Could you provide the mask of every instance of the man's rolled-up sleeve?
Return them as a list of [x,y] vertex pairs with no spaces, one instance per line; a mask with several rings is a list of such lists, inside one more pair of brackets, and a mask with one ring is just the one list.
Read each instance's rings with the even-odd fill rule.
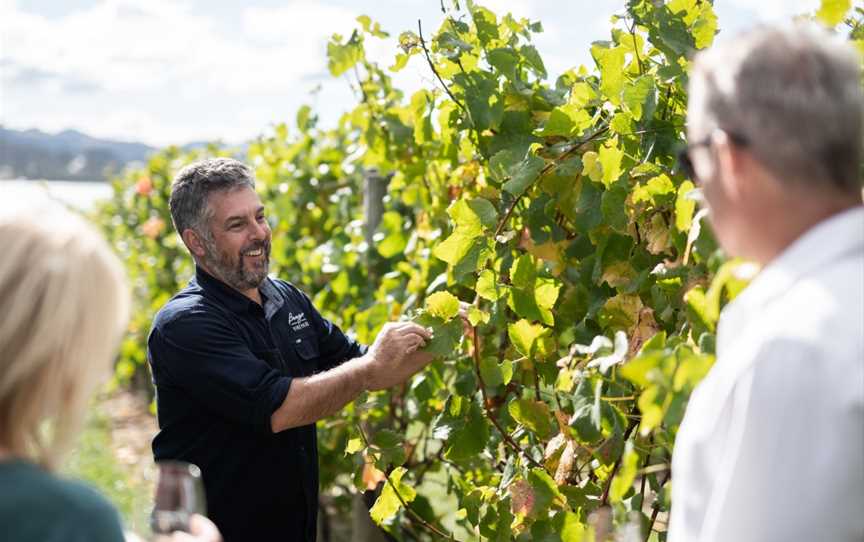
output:
[[151,332],[148,344],[156,386],[170,386],[184,390],[194,400],[232,421],[252,425],[266,432],[271,432],[270,418],[272,414],[284,401],[291,384],[291,378],[283,375],[251,352],[229,323],[217,316],[204,313],[189,313],[159,324]]

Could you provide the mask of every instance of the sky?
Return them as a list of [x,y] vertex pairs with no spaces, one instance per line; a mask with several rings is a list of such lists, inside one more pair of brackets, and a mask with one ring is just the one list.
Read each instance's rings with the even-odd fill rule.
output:
[[[51,133],[73,128],[97,137],[142,142],[157,146],[213,139],[234,144],[254,138],[276,123],[293,119],[298,106],[311,104],[324,124],[331,124],[356,102],[346,78],[332,78],[327,70],[326,45],[331,34],[350,35],[358,15],[367,14],[392,35],[388,40],[367,39],[367,56],[389,67],[397,51],[396,37],[404,30],[416,30],[420,18],[427,38],[443,22],[439,0],[266,0],[251,2],[217,0],[0,0],[0,125],[16,129],[37,128]],[[589,50],[592,41],[609,39],[610,15],[623,12],[624,0],[477,0],[500,15],[506,12],[542,22],[545,31],[534,40],[552,78],[579,64],[591,65]],[[722,38],[761,21],[774,21],[816,10],[819,0],[715,0]],[[423,59],[415,56],[403,71],[393,75],[395,85],[409,92],[436,84]]]

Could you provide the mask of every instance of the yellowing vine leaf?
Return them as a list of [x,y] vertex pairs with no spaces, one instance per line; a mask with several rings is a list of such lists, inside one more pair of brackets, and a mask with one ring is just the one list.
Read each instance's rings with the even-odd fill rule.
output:
[[412,502],[416,496],[416,490],[401,481],[407,470],[402,467],[398,467],[389,474],[389,482],[385,483],[381,493],[372,507],[369,511],[370,515],[375,522],[380,525],[388,521],[393,518],[402,506],[401,502],[396,493],[397,490],[402,499],[407,503]]
[[851,0],[821,0],[820,6],[816,14],[816,18],[828,27],[834,27],[842,21],[846,13],[851,7]]
[[599,148],[599,158],[602,168],[602,182],[607,188],[619,178],[622,173],[622,160],[624,156],[624,151],[618,145],[618,136],[612,138]]
[[607,329],[618,330],[627,330],[634,326],[638,320],[638,315],[642,308],[643,304],[639,296],[631,294],[619,294],[608,299],[601,310],[599,316],[600,323]]
[[433,316],[440,318],[446,322],[455,317],[459,311],[459,299],[448,292],[435,292],[426,299],[426,311]]
[[345,450],[345,455],[353,454],[363,449],[364,447],[362,440],[359,438],[353,438],[348,441]]
[[646,249],[653,254],[661,254],[667,251],[670,246],[670,233],[668,225],[660,213],[656,213],[652,217],[644,233],[645,238],[647,242]]
[[598,154],[593,151],[589,151],[582,154],[583,170],[583,174],[589,177],[594,182],[602,182],[603,178],[603,172],[601,164],[598,158]]
[[514,324],[508,325],[508,335],[513,344],[521,354],[529,357],[533,355],[536,349],[538,340],[548,333],[548,329],[539,324],[532,324],[525,319],[521,319]]

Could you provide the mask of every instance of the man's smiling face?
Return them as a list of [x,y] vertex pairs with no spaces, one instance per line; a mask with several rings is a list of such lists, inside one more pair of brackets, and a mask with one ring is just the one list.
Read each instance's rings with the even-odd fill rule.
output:
[[206,253],[203,258],[203,263],[212,274],[234,288],[242,292],[258,288],[268,274],[271,245],[271,231],[264,213],[264,208],[258,195],[252,188],[245,186],[231,190],[213,193],[209,195],[206,225],[210,234],[204,238]]

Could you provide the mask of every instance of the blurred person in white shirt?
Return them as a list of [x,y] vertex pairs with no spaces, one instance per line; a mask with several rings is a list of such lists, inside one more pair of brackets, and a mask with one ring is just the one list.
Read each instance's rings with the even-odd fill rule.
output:
[[813,26],[760,27],[696,55],[690,77],[687,133],[689,142],[681,161],[701,187],[713,230],[725,253],[758,263],[763,269],[747,289],[724,309],[717,328],[717,362],[692,396],[675,444],[669,542],[828,541],[864,541],[864,208],[862,204],[862,138],[864,119],[860,57],[847,42]]

